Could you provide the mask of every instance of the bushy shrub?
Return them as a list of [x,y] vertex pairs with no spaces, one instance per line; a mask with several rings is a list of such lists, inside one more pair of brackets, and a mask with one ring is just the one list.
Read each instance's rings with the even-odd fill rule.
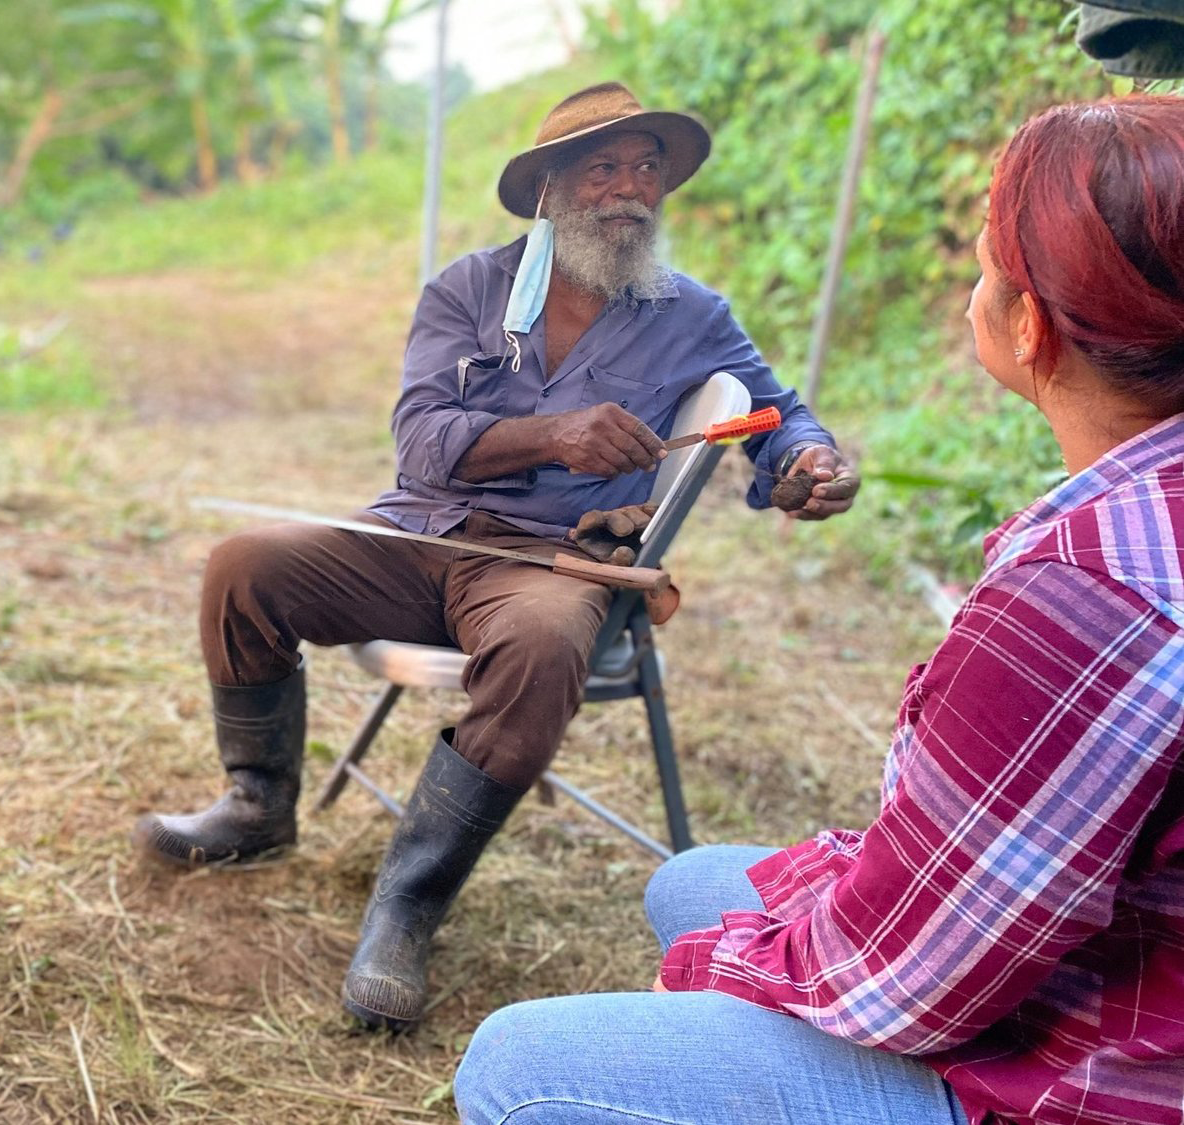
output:
[[662,22],[639,0],[620,0],[594,27],[594,35],[647,102],[690,108],[712,125],[713,158],[676,198],[670,214],[675,232],[693,225],[696,237],[678,240],[679,256],[690,269],[726,286],[753,333],[776,346],[787,330],[808,328],[821,275],[860,74],[864,34],[874,16],[889,39],[875,109],[875,133],[860,186],[859,214],[847,255],[841,330],[859,332],[870,340],[885,317],[920,312],[954,280],[965,280],[972,267],[964,252],[978,231],[992,151],[1034,110],[1059,100],[1100,96],[1110,88],[1098,68],[1076,50],[1061,0],[1000,0],[972,5],[960,0],[843,0],[732,1],[686,0]]

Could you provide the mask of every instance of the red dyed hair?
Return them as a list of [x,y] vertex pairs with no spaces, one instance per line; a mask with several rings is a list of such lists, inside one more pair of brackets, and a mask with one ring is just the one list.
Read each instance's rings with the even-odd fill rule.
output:
[[1133,96],[1125,98],[1057,107],[1028,121],[1011,141],[996,168],[990,194],[987,240],[994,260],[1015,291],[1031,293],[1051,330],[1050,348],[1054,359],[1066,343],[1078,349],[1115,389],[1138,399],[1161,417],[1184,410],[1184,99],[1170,96]]

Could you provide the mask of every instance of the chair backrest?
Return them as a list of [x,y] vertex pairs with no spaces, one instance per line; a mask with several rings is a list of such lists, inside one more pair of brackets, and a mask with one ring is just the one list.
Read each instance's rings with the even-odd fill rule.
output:
[[[657,567],[723,453],[723,446],[701,442],[670,453],[660,465],[650,499],[659,501],[658,509],[642,536],[640,549],[633,565]],[[685,395],[678,409],[672,431],[676,435],[700,432],[708,425],[725,421],[750,409],[751,397],[744,385],[729,372],[715,372],[704,384]],[[616,641],[641,596],[637,591],[621,590],[614,597],[594,648],[593,662]]]
[[[640,553],[634,564],[656,567],[722,455],[724,447],[701,442],[670,453],[659,468],[651,498],[659,500],[659,509],[642,535]],[[710,424],[721,422],[748,411],[752,402],[749,392],[739,380],[727,372],[716,372],[700,387],[685,396],[677,412],[672,432],[677,435],[701,432]]]
[[[675,417],[671,434],[678,435],[701,432],[708,426],[748,412],[752,399],[742,383],[728,372],[720,371],[710,376],[707,382],[684,396]],[[691,476],[703,462],[705,454],[716,448],[704,442],[674,451],[663,460],[658,470],[651,498],[664,503],[678,481]],[[650,536],[654,528],[664,517],[660,509],[643,535],[643,542]]]

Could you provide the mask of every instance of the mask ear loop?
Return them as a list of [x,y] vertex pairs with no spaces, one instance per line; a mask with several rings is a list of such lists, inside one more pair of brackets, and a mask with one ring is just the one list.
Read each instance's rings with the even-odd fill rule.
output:
[[[516,374],[520,371],[522,356],[521,344],[515,333],[504,329],[504,335],[514,354],[511,363],[511,371]],[[536,206],[535,220],[536,224],[540,221],[542,207],[549,184],[550,176],[548,172]]]
[[521,345],[514,333],[507,329],[504,332],[504,336],[513,354],[510,364],[511,372],[516,373],[520,372],[522,356]]

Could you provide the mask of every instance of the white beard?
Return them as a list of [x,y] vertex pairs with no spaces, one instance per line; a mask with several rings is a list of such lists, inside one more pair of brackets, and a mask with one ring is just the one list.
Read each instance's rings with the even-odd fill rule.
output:
[[[578,209],[570,199],[553,197],[548,213],[554,225],[555,243],[555,264],[567,279],[583,290],[602,296],[612,303],[657,298],[663,291],[672,275],[657,259],[656,248],[658,214],[637,201],[624,201],[596,208]],[[606,226],[605,219],[628,216],[640,220],[637,224],[617,228]]]

